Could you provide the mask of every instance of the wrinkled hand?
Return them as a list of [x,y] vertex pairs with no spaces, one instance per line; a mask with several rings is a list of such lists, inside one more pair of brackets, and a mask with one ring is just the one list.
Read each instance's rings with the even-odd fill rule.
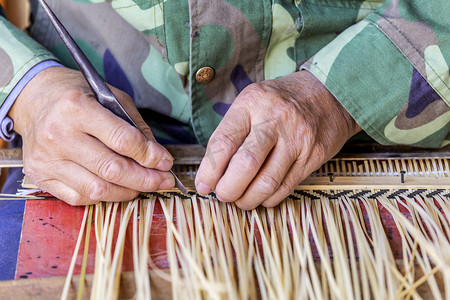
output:
[[341,105],[313,75],[306,71],[302,71],[274,80],[270,80],[250,85],[240,93],[210,139],[195,181],[199,194],[207,194],[214,190],[218,199],[225,202],[235,202],[240,208],[251,209],[261,204],[267,207],[273,207],[293,192],[294,188],[309,175],[337,153],[348,139],[361,129]]
[[134,199],[141,191],[149,192],[159,189],[167,189],[174,186],[174,177],[168,172],[173,164],[173,158],[165,148],[155,142],[150,129],[139,114],[130,97],[120,90],[111,87],[112,91],[146,136],[145,138],[138,130],[103,107],[96,101],[87,83],[80,72],[60,67],[53,67],[43,71],[30,81],[17,99],[9,115],[14,121],[14,129],[23,137],[24,172],[35,185],[72,205],[84,205],[104,201],[122,201]]

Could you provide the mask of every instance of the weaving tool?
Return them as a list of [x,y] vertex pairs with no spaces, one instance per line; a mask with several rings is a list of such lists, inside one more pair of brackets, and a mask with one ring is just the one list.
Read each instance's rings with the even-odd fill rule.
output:
[[[51,22],[80,70],[87,81],[93,92],[95,97],[101,105],[136,128],[145,136],[141,130],[129,115],[97,72],[88,59],[56,16],[44,0],[39,0],[44,10],[47,14]],[[175,185],[182,193],[187,194],[187,189],[172,170],[169,170],[174,177],[175,181]]]

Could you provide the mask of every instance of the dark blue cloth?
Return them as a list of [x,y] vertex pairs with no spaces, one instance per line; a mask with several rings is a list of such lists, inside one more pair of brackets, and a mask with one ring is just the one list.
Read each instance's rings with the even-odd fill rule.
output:
[[[22,200],[16,200],[12,201],[7,200],[3,201],[0,201],[0,280],[10,280],[14,279],[16,267],[21,234],[25,204],[26,201]],[[23,177],[22,168],[11,168],[8,173],[8,177],[2,190],[2,194],[15,194],[20,186]],[[21,147],[21,142],[20,137],[18,137],[10,144],[14,147]]]
[[[0,280],[10,280],[14,279],[19,247],[23,219],[23,215],[25,207],[25,200],[12,201],[6,200],[4,201],[0,201]],[[2,190],[2,194],[15,194],[19,185],[17,181],[23,179],[22,168],[14,168],[9,170],[8,174],[8,178]],[[18,137],[10,143],[18,147],[21,143],[20,138]],[[0,7],[0,16],[6,17],[1,6]]]
[[25,201],[23,200],[18,200],[16,201],[0,201],[0,276],[0,280],[10,280],[14,279],[20,241]]

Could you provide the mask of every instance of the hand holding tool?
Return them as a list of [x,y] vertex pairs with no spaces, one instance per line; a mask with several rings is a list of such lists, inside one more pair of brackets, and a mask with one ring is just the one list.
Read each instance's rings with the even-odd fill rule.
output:
[[[85,55],[59,20],[44,0],[38,0],[47,14],[52,24],[82,73],[86,79],[99,103],[119,117],[126,121],[138,129],[143,135],[143,133],[126,111],[103,80]],[[182,193],[187,194],[188,192],[186,188],[173,172],[174,171],[170,170],[175,179],[175,185]]]

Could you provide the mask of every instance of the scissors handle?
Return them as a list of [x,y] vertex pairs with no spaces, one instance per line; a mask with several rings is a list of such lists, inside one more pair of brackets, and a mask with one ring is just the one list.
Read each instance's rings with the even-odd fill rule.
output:
[[[76,64],[84,76],[92,90],[96,99],[97,99],[100,104],[112,112],[117,116],[128,122],[140,131],[143,135],[145,135],[129,115],[120,103],[95,69],[88,59],[56,16],[44,0],[39,0],[39,1],[55,29],[70,53]],[[174,171],[170,170],[175,179],[176,186],[182,193],[187,194],[188,192],[186,188],[173,172]]]

